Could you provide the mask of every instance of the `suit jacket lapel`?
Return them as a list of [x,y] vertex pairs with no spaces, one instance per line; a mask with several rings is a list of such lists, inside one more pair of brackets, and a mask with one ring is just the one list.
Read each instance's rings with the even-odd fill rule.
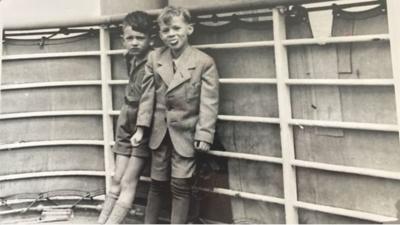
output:
[[160,76],[166,85],[169,86],[174,76],[173,72],[172,63],[172,56],[168,48],[167,50],[162,53],[160,58],[158,62],[158,65],[157,72]]
[[191,78],[191,70],[195,68],[194,61],[191,57],[193,51],[192,47],[188,46],[182,54],[176,66],[177,71],[172,80],[168,88],[167,92],[168,92],[179,86],[181,84],[187,80]]

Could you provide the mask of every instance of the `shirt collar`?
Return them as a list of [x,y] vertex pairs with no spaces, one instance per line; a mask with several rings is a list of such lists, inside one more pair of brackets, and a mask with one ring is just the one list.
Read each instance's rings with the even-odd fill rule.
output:
[[[124,54],[126,59],[129,63],[131,67],[136,67],[146,62],[147,61],[147,57],[149,52],[147,52],[144,56],[139,58],[134,56],[131,56],[126,53]],[[137,65],[134,65],[135,64]]]

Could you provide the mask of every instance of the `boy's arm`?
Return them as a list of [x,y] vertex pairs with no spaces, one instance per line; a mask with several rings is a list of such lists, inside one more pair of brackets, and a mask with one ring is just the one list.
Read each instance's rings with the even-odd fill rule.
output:
[[136,125],[137,127],[148,128],[151,126],[151,122],[154,108],[153,109],[154,104],[155,94],[154,80],[153,65],[153,57],[152,51],[150,54],[149,52],[148,60],[145,66],[145,74],[143,78],[142,87],[142,96],[141,94],[138,110],[137,120]]
[[138,110],[136,126],[138,128],[132,137],[131,140],[132,145],[135,146],[139,145],[143,138],[145,129],[150,128],[153,112],[154,108],[153,109],[155,95],[154,78],[153,69],[152,64],[153,66],[152,54],[150,53],[148,57],[148,60],[145,66],[145,74],[143,78],[142,87],[142,96],[141,94]]
[[218,112],[219,92],[219,78],[217,70],[214,61],[210,58],[206,63],[203,75],[202,74],[199,114],[199,120],[197,124],[194,138],[196,143],[195,142],[195,147],[203,142],[205,144],[212,145],[213,141]]

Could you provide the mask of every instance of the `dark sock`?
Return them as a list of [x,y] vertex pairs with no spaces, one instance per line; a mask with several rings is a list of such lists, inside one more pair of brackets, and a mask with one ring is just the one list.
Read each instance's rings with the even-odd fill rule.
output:
[[150,189],[148,194],[147,203],[145,214],[145,218],[144,223],[147,224],[155,224],[158,222],[158,218],[161,208],[162,203],[163,205],[163,201],[168,194],[168,190],[169,182],[167,181],[162,181],[152,180],[151,182]]
[[190,204],[191,188],[191,179],[189,178],[172,178],[171,182],[172,200],[171,225],[172,224],[184,224],[188,222],[188,216]]

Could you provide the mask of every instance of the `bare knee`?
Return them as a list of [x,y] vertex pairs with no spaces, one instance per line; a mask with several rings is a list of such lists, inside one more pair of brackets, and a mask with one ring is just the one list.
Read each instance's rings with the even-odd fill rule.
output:
[[111,184],[110,191],[111,192],[115,194],[119,194],[121,189],[121,178],[116,176],[113,176],[111,180]]

